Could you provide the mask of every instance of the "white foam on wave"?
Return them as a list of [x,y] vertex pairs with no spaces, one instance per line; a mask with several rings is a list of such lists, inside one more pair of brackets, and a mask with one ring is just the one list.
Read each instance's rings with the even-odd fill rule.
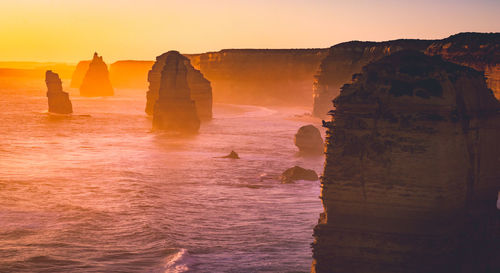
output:
[[164,267],[165,270],[164,273],[178,273],[187,272],[189,269],[189,260],[188,253],[186,249],[180,249],[179,251],[171,255],[166,258],[166,263]]

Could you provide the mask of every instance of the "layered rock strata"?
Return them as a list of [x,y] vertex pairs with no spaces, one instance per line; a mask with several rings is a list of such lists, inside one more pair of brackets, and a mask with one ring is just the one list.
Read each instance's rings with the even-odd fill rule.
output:
[[108,69],[106,64],[103,60],[102,56],[98,56],[95,52],[93,58],[89,65],[80,87],[80,95],[83,96],[93,97],[104,96],[114,96],[114,91],[109,78],[109,74]]
[[327,49],[226,49],[216,52],[187,55],[194,67],[199,70],[212,84],[215,102],[262,105],[293,105],[310,106],[312,102],[311,91],[311,85],[320,63],[327,53]]
[[61,79],[60,79],[58,74],[50,70],[46,71],[45,80],[47,88],[48,106],[49,107],[48,111],[51,113],[65,114],[69,114],[73,112],[72,108],[72,104],[69,98],[69,94],[63,91]]
[[368,272],[372,273],[439,272],[500,272],[499,261],[500,216],[496,206],[497,194],[500,188],[500,145],[496,145],[500,137],[500,106],[485,82],[483,74],[470,68],[446,62],[437,56],[431,57],[415,51],[401,51],[367,65],[351,84],[346,84],[334,102],[333,122],[328,122],[326,159],[321,194],[324,210],[314,231],[312,272]]
[[188,83],[188,69],[185,63],[185,58],[177,52],[172,52],[166,56],[165,63],[162,70],[159,91],[159,95],[154,107],[153,122],[153,129],[164,130],[185,133],[193,133],[197,132],[200,126],[200,122],[195,104],[191,97],[191,92]]
[[407,49],[424,51],[433,41],[419,40],[395,40],[384,42],[361,42],[357,41],[342,43],[334,46],[330,48],[328,54],[322,61],[313,83],[313,115],[318,117],[325,118],[331,107],[331,102],[340,92],[340,88],[346,83],[351,81],[353,74],[360,72],[363,66],[371,62],[382,58],[395,52]]
[[195,102],[195,103],[200,120],[208,120],[212,118],[212,90],[210,82],[206,79],[201,72],[192,66],[189,59],[180,54],[176,51],[170,51],[157,57],[155,62],[148,74],[149,88],[147,92],[147,100],[145,112],[150,115],[152,115],[154,111],[154,106],[158,98],[160,86],[162,78],[162,70],[164,69],[168,56],[173,55],[182,60],[183,63],[187,70],[187,82],[191,93],[191,97]]
[[432,43],[426,50],[426,54],[433,55],[440,55],[444,59],[448,61],[473,68],[479,71],[483,71],[487,80],[488,87],[493,90],[497,99],[500,99],[500,33],[459,33],[448,38]]

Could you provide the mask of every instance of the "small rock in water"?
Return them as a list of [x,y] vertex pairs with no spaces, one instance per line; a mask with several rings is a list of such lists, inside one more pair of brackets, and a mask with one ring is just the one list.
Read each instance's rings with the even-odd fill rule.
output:
[[283,172],[283,173],[280,177],[281,183],[285,184],[286,183],[292,183],[297,180],[305,180],[314,181],[318,180],[318,176],[314,170],[306,169],[303,168],[298,166],[293,166],[295,167],[290,168]]
[[240,159],[239,155],[234,151],[231,151],[230,154],[227,155],[220,158],[227,158],[236,159]]

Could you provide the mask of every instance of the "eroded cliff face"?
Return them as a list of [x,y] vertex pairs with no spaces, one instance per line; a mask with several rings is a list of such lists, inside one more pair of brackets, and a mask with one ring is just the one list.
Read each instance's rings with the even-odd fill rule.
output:
[[184,133],[193,133],[197,132],[200,126],[200,122],[194,102],[191,98],[191,91],[188,82],[188,69],[186,65],[186,58],[176,51],[170,51],[166,56],[164,65],[163,65],[160,79],[159,96],[154,105],[153,124],[153,129],[170,131]]
[[114,91],[109,78],[109,74],[108,69],[106,64],[103,60],[102,56],[98,56],[95,52],[93,58],[90,63],[83,79],[82,83],[80,87],[80,95],[83,96],[93,97],[104,96],[114,96]]
[[433,55],[440,55],[444,59],[451,62],[471,67],[479,71],[484,72],[487,82],[488,87],[493,90],[497,99],[500,99],[500,33],[460,33],[439,41],[436,41],[427,48],[426,54]]
[[69,114],[73,112],[72,108],[72,104],[69,98],[69,94],[63,91],[62,82],[58,74],[48,70],[46,73],[45,80],[47,88],[48,106],[49,107],[48,111],[51,113],[65,114]]
[[199,117],[203,120],[208,120],[212,118],[212,89],[211,84],[204,76],[201,72],[193,67],[189,59],[180,54],[176,51],[170,51],[157,57],[155,62],[148,74],[149,88],[147,92],[147,102],[145,110],[147,114],[152,115],[154,110],[154,106],[158,98],[163,68],[164,68],[166,60],[169,55],[179,55],[183,62],[187,70],[187,80],[190,91],[191,99],[195,101],[195,103]]
[[332,121],[328,123],[326,160],[322,183],[321,197],[324,209],[314,233],[312,272],[368,272],[372,273],[439,272],[499,272],[499,260],[500,215],[495,205],[500,185],[500,147],[497,143],[500,138],[500,105],[488,88],[481,72],[444,61],[438,56],[431,57],[415,51],[400,51],[366,66],[354,79],[352,84],[346,84],[334,102],[336,108]]
[[291,105],[310,106],[312,101],[311,94],[311,85],[313,81],[313,77],[317,70],[321,61],[327,54],[327,49],[229,49],[215,52],[187,55],[194,67],[200,70],[203,74],[212,84],[214,95],[214,100],[218,102],[265,105]]
[[410,49],[423,51],[433,41],[417,40],[394,40],[396,41],[378,42],[360,42],[356,41],[338,44],[330,48],[327,55],[323,60],[315,77],[313,85],[313,115],[318,117],[325,118],[331,107],[331,102],[340,92],[340,88],[346,83],[350,82],[353,74],[360,72],[363,66],[371,62],[382,58],[400,50]]

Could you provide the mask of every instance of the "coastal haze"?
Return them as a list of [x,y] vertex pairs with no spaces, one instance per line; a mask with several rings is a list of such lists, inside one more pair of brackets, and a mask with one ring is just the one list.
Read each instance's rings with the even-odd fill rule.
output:
[[225,1],[114,1],[11,0],[0,3],[0,82],[0,190],[0,272],[294,272],[385,273],[444,272],[483,273],[500,272],[500,146],[496,145],[500,134],[500,2],[490,0],[390,1]]

